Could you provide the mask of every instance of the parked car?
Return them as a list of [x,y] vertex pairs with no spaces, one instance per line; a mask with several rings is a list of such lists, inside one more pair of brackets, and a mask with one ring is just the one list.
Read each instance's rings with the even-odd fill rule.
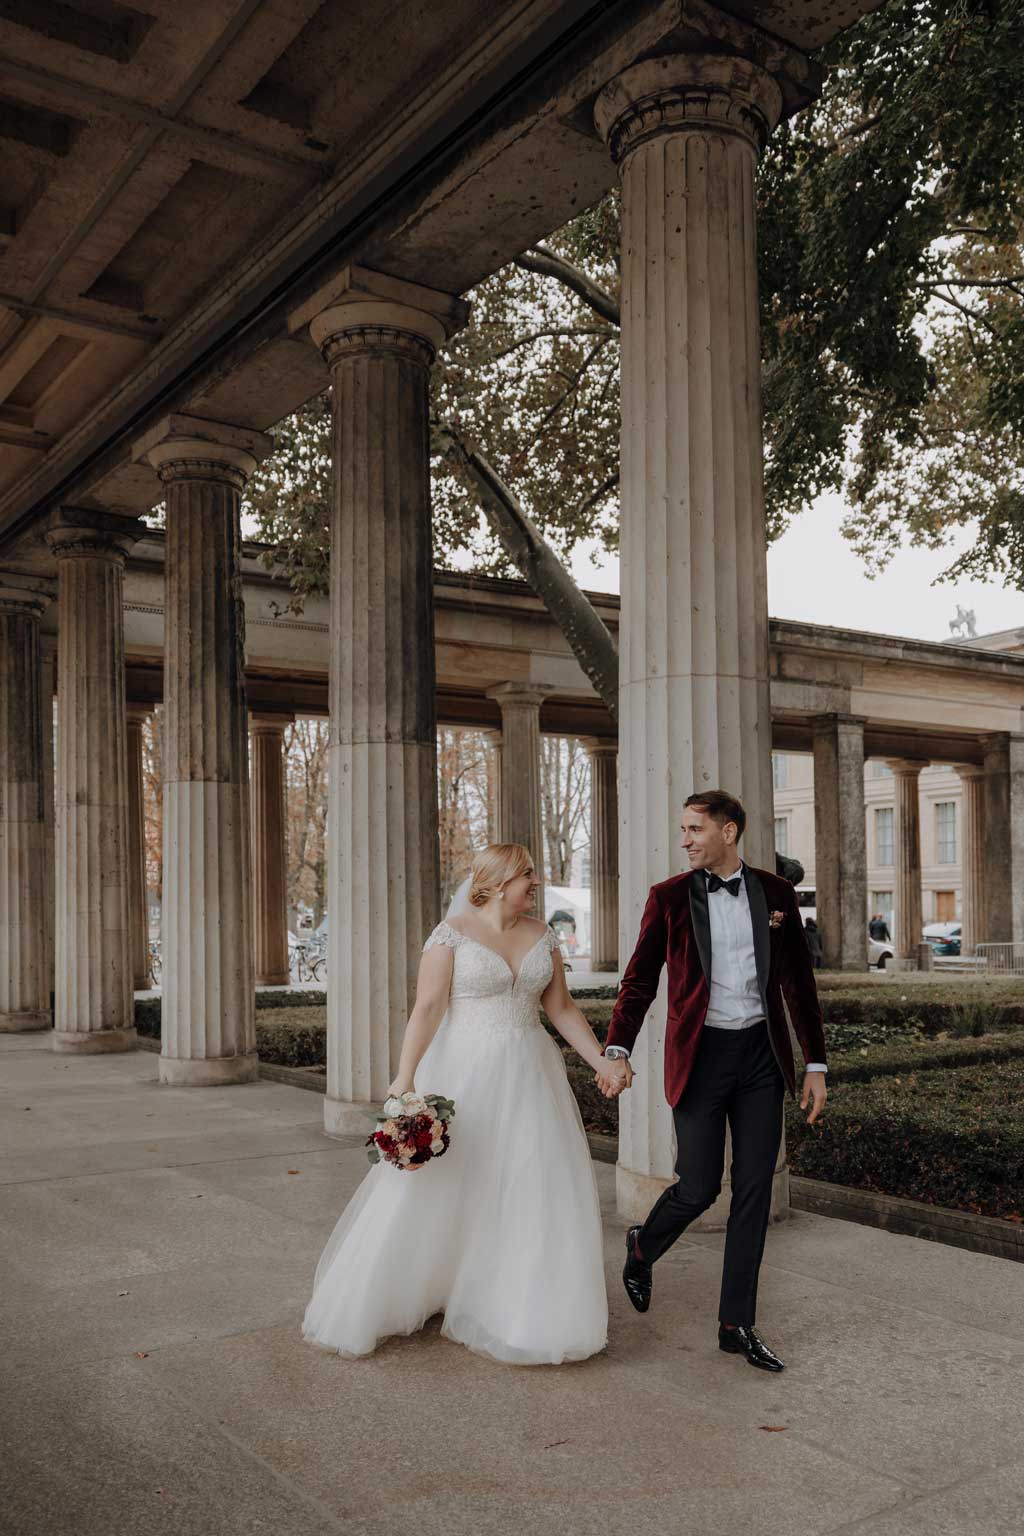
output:
[[800,916],[802,924],[808,917],[817,921],[816,906],[816,887],[807,885],[799,885],[795,888]]
[[893,957],[894,951],[891,941],[874,940],[869,937],[867,943],[867,952],[868,964],[883,970]]
[[922,930],[923,940],[931,945],[933,953],[938,956],[959,956],[961,952],[962,925],[958,923],[945,922],[928,924]]

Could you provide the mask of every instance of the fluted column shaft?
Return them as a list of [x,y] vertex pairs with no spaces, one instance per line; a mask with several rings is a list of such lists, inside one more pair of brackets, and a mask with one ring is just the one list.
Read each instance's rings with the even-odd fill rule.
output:
[[962,889],[961,900],[961,955],[974,955],[977,943],[987,941],[987,925],[985,911],[986,871],[985,836],[985,770],[981,765],[956,765],[962,788],[961,844]]
[[440,915],[434,634],[428,426],[429,371],[445,327],[426,311],[396,302],[371,302],[364,297],[327,308],[313,319],[309,332],[330,366],[333,389],[334,502],[331,511],[330,672],[328,904],[329,916],[327,1094],[324,1113],[328,1134],[343,1134],[367,1123],[372,1104],[381,1102],[394,1071],[412,1002],[423,943]]
[[[781,112],[781,92],[772,78],[744,58],[694,54],[658,58],[629,67],[598,96],[595,119],[619,168],[622,191],[622,362],[620,706],[620,955],[631,955],[650,886],[681,869],[679,822],[683,801],[694,791],[719,787],[740,795],[749,817],[741,852],[753,865],[773,868],[773,824],[754,181],[759,152]],[[663,997],[654,1004],[636,1047],[638,1079],[622,1103],[618,1184],[620,1211],[642,1215],[674,1172],[674,1128],[661,1086],[666,1014]]]
[[253,715],[250,720],[252,787],[252,836],[255,979],[257,985],[287,985],[289,978],[287,911],[286,788],[284,740],[288,717]]
[[895,956],[889,967],[895,969],[917,969],[919,964],[919,947],[922,941],[922,894],[919,792],[919,778],[922,764],[897,761],[890,762],[895,783],[894,856]]
[[55,1048],[91,1052],[129,1049],[135,1046],[129,916],[127,741],[124,685],[123,579],[127,552],[143,530],[142,523],[86,509],[66,508],[52,519],[47,535],[59,570],[58,649],[58,703],[59,723],[56,804],[56,875]]
[[42,718],[44,703],[52,707],[52,699],[43,700],[39,618],[53,596],[50,582],[0,574],[0,1033],[47,1029],[50,1024],[50,986],[47,965],[44,732]]
[[982,737],[985,773],[984,797],[986,902],[985,906],[986,930],[983,942],[1024,944],[1024,735],[999,733]]
[[247,1082],[256,1076],[249,786],[244,617],[240,564],[240,496],[259,454],[269,450],[269,440],[226,424],[171,418],[164,431],[145,443],[145,456],[161,476],[166,494],[162,962],[162,1035],[160,1081],[194,1086]]
[[502,752],[503,734],[501,730],[488,730],[481,732],[488,745],[488,842],[497,843],[501,837]]
[[127,708],[128,862],[129,916],[133,986],[135,990],[147,990],[151,983],[149,949],[145,835],[143,755],[143,728],[150,711],[149,705],[129,704]]
[[44,879],[45,985],[51,1016],[55,983],[55,934],[56,924],[55,901],[55,764],[54,704],[57,688],[57,641],[54,635],[44,634],[41,638],[41,673],[40,694],[43,756],[44,830]]
[[864,790],[864,719],[835,714],[816,718],[813,723],[815,849],[817,923],[822,939],[824,968],[831,970],[864,971],[867,966],[867,939],[866,920],[867,880]]
[[591,800],[591,914],[590,927],[591,949],[591,969],[595,971],[615,971],[618,967],[619,918],[618,909],[619,872],[618,771],[618,745],[613,743],[592,740],[586,743],[590,766]]
[[539,714],[542,702],[551,691],[550,687],[507,682],[487,692],[499,705],[502,717],[502,753],[500,795],[500,841],[519,843],[527,847],[533,859],[538,885],[535,910],[536,916],[544,917],[545,859],[542,796],[542,777]]

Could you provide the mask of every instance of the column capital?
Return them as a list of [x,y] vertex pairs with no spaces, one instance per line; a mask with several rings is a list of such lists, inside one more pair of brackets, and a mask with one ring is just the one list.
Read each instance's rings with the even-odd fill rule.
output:
[[606,738],[592,737],[579,738],[589,757],[617,757],[619,752],[618,739],[610,740]]
[[886,758],[885,761],[895,777],[915,777],[920,774],[921,770],[929,765],[929,760],[914,760],[894,758]]
[[145,462],[156,470],[162,481],[181,479],[211,479],[226,480],[240,490],[255,471],[258,462],[270,454],[274,446],[272,437],[255,430],[217,421],[180,414],[171,414],[161,420],[135,442],[132,452],[133,462]]
[[126,719],[129,725],[137,725],[141,727],[153,713],[155,706],[151,703],[126,701]]
[[295,722],[295,713],[276,713],[257,711],[249,712],[249,729],[252,734],[271,735],[277,734],[283,737],[286,728]]
[[0,612],[14,612],[39,617],[54,599],[57,591],[56,582],[51,579],[16,572],[0,571]]
[[975,779],[982,779],[986,776],[984,764],[956,763],[952,765],[960,780]]
[[867,724],[867,717],[837,711],[813,716],[810,721],[813,732],[830,731],[841,725],[858,728],[863,731]]
[[44,527],[44,538],[57,560],[77,558],[106,558],[124,564],[133,545],[146,534],[147,528],[142,520],[87,507],[62,506],[51,513]]
[[783,90],[773,75],[759,65],[739,55],[710,53],[684,53],[649,59],[628,67],[604,87],[595,101],[594,121],[617,166],[640,144],[667,134],[696,131],[733,134],[745,139],[758,155],[783,114]]
[[469,321],[470,305],[457,296],[352,264],[345,267],[290,314],[287,327],[294,334],[305,330],[330,365],[349,354],[369,351],[399,353],[430,367],[437,350]]
[[496,701],[503,710],[507,707],[519,707],[540,706],[555,690],[554,685],[513,682],[505,682],[485,691],[487,697]]

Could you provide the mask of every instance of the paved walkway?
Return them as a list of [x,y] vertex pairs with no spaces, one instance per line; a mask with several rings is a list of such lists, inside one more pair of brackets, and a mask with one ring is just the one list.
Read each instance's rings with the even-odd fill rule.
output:
[[363,1149],[324,1138],[316,1096],[268,1081],[229,1090],[159,1088],[152,1054],[71,1059],[50,1053],[45,1037],[0,1037],[0,1376],[0,1524],[7,1536],[242,1536],[383,1536],[400,1528],[432,1536],[647,1536],[764,1536],[848,1532],[863,1536],[1019,1536],[1024,1492],[1024,1266],[801,1213],[771,1233],[762,1285],[763,1332],[790,1362],[783,1377],[765,1377],[716,1350],[713,1324],[722,1238],[686,1237],[658,1267],[655,1306],[645,1319],[631,1311],[617,1283],[621,1225],[611,1210],[612,1169],[598,1169],[608,1209],[607,1269],[612,1311],[608,1352],[582,1365],[535,1369],[497,1366],[439,1338],[437,1325],[354,1363],[304,1347],[298,1329],[315,1261],[337,1213],[365,1169]]

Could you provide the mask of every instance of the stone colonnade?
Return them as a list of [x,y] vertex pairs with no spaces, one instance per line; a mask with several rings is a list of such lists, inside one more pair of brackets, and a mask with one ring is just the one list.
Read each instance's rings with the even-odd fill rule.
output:
[[955,765],[962,787],[961,845],[962,879],[961,954],[965,956],[974,955],[978,942],[984,942],[987,935],[985,896],[985,773],[983,765]]
[[252,849],[255,967],[255,984],[268,986],[287,985],[289,978],[289,961],[287,915],[285,732],[294,716],[253,714],[250,718],[252,785]]

